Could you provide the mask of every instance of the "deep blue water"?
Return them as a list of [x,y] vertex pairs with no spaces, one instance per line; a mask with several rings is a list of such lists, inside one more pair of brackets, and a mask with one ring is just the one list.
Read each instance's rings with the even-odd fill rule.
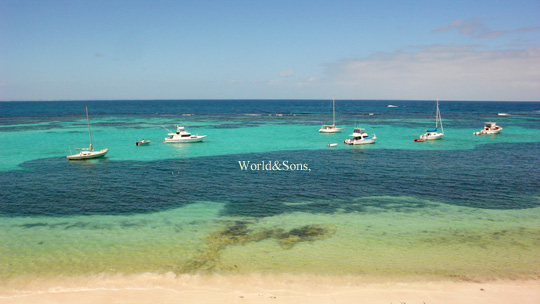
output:
[[[23,170],[0,172],[0,216],[53,216],[144,213],[174,208],[201,201],[225,202],[224,214],[260,217],[298,211],[321,213],[361,211],[370,206],[385,208],[423,208],[425,199],[456,205],[493,209],[519,209],[540,206],[540,142],[527,143],[502,143],[481,145],[472,150],[443,150],[367,149],[290,151],[241,154],[147,161],[114,161],[106,158],[89,162],[68,162],[64,157],[42,158],[22,163]],[[210,123],[224,122],[241,116],[246,122],[226,128],[239,128],[264,123],[264,118],[243,114],[284,114],[283,124],[319,124],[321,118],[328,116],[329,100],[238,101],[232,100],[211,100],[175,101],[154,101],[0,102],[0,124],[3,132],[12,132],[28,128],[10,125],[42,122],[50,123],[36,128],[57,128],[70,119],[81,119],[81,109],[88,104],[92,117],[165,117],[191,113]],[[530,129],[539,129],[540,102],[450,102],[440,101],[444,119],[455,128],[468,128],[472,123],[495,117],[499,112],[512,113],[512,125]],[[428,118],[434,107],[434,101],[346,101],[338,101],[338,108],[344,122],[352,122],[362,115],[373,113],[382,120],[371,122],[399,127],[415,125],[411,120]],[[241,171],[238,161],[265,162],[283,161],[306,164],[312,171]],[[415,204],[404,198],[400,204],[387,204],[387,196],[419,198]],[[358,198],[369,198],[358,205]],[[400,107],[388,108],[388,103]]]
[[[183,114],[194,114],[202,121],[224,122],[237,118],[242,118],[242,124],[236,126],[231,124],[214,126],[218,128],[243,127],[265,123],[264,116],[282,114],[282,123],[317,125],[324,121],[328,121],[331,105],[331,100],[155,100],[116,100],[114,101],[92,101],[0,102],[0,123],[1,131],[18,131],[25,130],[30,126],[39,130],[57,128],[63,121],[81,119],[84,112],[84,107],[88,106],[91,118],[120,117],[147,119],[158,117],[171,119]],[[435,116],[435,101],[358,100],[336,100],[337,117],[341,124],[354,124],[373,112],[372,118],[381,119],[386,121],[371,121],[372,124],[381,124],[408,127],[425,127],[418,124],[414,119],[424,119]],[[540,130],[540,102],[496,102],[440,101],[443,119],[446,123],[451,122],[453,128],[464,128],[496,118],[498,113],[509,113],[514,117],[523,118],[516,125]],[[122,127],[123,122],[92,122],[97,126],[115,126]],[[390,104],[399,106],[396,108],[387,108]],[[246,114],[259,114],[262,116],[246,116]],[[205,126],[204,122],[200,122],[199,126]],[[42,123],[38,127],[35,123]]]
[[[27,117],[36,118],[47,117],[81,116],[81,108],[88,104],[92,115],[131,115],[135,114],[144,115],[173,115],[189,113],[200,115],[251,113],[268,114],[276,113],[287,114],[306,114],[327,113],[331,105],[331,100],[154,100],[116,100],[112,101],[56,101],[0,102],[0,119]],[[368,113],[384,114],[389,117],[403,118],[404,115],[410,117],[419,112],[422,116],[434,108],[435,101],[363,100],[336,100],[338,111],[345,115],[364,115]],[[457,114],[490,114],[495,115],[500,112],[516,114],[533,114],[540,115],[540,102],[493,102],[447,101],[441,100],[440,103],[443,110],[443,117],[453,117]],[[399,106],[397,108],[387,108],[390,104]]]
[[[361,211],[370,206],[385,208],[386,200],[376,198],[387,196],[419,198],[417,204],[405,199],[397,205],[395,200],[389,208],[423,208],[422,198],[450,204],[491,209],[516,209],[540,206],[539,143],[513,144],[512,150],[500,144],[489,145],[470,151],[345,150],[296,151],[233,155],[147,162],[101,160],[95,163],[69,162],[62,158],[41,159],[24,163],[25,170],[5,172],[1,174],[0,214],[4,216],[49,216],[144,213],[178,207],[200,201],[213,201],[226,203],[225,214],[231,216],[267,216],[296,211],[316,213],[332,213],[338,209],[347,211]],[[310,171],[242,171],[237,161],[249,161],[257,163],[280,161],[307,164]],[[356,204],[355,198],[369,198],[367,202]],[[288,202],[309,202],[301,205],[289,205]]]

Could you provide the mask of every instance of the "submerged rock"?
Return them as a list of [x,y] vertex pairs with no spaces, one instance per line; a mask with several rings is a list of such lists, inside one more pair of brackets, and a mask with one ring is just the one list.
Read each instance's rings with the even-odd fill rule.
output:
[[279,234],[277,237],[278,241],[283,248],[289,249],[298,243],[307,241],[311,242],[313,241],[325,239],[331,236],[335,233],[336,227],[332,225],[323,226],[321,225],[314,224],[312,225],[307,225],[299,228],[293,229],[287,232]]
[[328,238],[334,234],[337,228],[333,225],[317,225],[319,224],[308,225],[286,231],[282,228],[270,229],[254,232],[248,228],[248,222],[236,221],[223,229],[208,235],[205,239],[205,244],[200,254],[195,257],[182,268],[181,272],[186,273],[190,273],[204,271],[213,271],[217,266],[222,250],[231,245],[242,245],[252,242],[257,242],[275,238],[283,249],[290,249],[300,242],[311,242]]

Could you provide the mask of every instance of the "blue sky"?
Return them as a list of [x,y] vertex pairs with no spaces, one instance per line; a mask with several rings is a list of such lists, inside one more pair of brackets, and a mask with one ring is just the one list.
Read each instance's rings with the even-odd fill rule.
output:
[[528,1],[311,1],[159,1],[16,1],[0,0],[0,100],[141,99],[325,99],[334,96],[338,99],[408,99],[540,101],[540,0]]

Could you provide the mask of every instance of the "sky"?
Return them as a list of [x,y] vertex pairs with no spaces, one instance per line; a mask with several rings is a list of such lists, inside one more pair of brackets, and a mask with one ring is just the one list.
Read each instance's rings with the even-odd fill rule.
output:
[[218,0],[170,1],[116,1],[0,0],[0,101],[20,100],[173,99],[332,99],[366,99],[435,100],[540,101],[540,0],[484,1],[437,0],[423,1],[339,1],[261,0],[239,1]]

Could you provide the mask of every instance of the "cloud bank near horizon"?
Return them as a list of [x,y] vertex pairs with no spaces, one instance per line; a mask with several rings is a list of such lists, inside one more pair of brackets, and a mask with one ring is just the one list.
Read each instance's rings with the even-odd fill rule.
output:
[[456,46],[435,45],[405,49],[388,53],[382,52],[363,58],[350,59],[328,65],[328,73],[336,85],[350,92],[357,92],[358,96],[370,97],[384,95],[391,99],[397,98],[412,99],[418,98],[427,99],[439,97],[445,99],[459,99],[463,96],[469,96],[471,100],[513,100],[536,101],[540,100],[540,47],[533,47],[522,50],[490,51],[479,50],[479,46]]
[[510,30],[492,30],[479,19],[481,18],[469,18],[471,19],[463,20],[461,19],[453,21],[447,25],[437,28],[432,32],[439,33],[455,30],[461,34],[470,36],[473,38],[481,39],[485,38],[489,39],[493,39],[501,37],[512,34],[516,34],[536,31],[540,31],[540,26],[527,27],[514,29]]

